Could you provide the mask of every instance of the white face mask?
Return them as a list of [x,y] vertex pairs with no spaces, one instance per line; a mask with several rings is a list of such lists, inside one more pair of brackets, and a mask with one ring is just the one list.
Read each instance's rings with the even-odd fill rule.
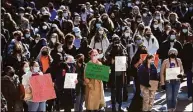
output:
[[93,60],[98,60],[99,58],[98,54],[97,56],[95,56],[94,55]]
[[75,36],[80,37],[80,33],[78,32],[79,33],[75,33]]
[[136,1],[137,6],[139,4],[141,3],[138,1]]
[[45,31],[47,28],[47,26],[45,25],[42,27]]
[[100,33],[102,35],[104,31],[99,31],[99,35]]
[[170,40],[175,40],[176,39],[176,35],[171,35],[170,38]]
[[147,13],[143,13],[143,16],[146,17],[147,17]]
[[24,15],[24,13],[19,13],[19,15],[23,17]]
[[64,13],[64,17],[67,17],[68,15],[68,13]]
[[28,37],[26,38],[30,37],[30,34],[25,34],[25,37]]
[[63,50],[63,48],[59,48],[58,51],[58,52],[62,52]]
[[25,74],[26,73],[30,71],[30,68],[29,67],[25,67],[24,70]]
[[130,3],[128,3],[128,7],[131,7],[133,5]]
[[35,40],[36,45],[39,41],[40,40]]
[[158,28],[159,26],[158,25],[154,25],[154,28]]
[[39,72],[40,68],[39,67],[35,67],[33,68],[35,73]]
[[130,35],[130,33],[125,33],[125,35],[124,33],[125,37],[129,37]]
[[188,31],[188,29],[182,29],[183,34],[184,33],[187,33]]
[[160,18],[160,16],[156,16],[155,19],[159,20]]
[[51,41],[54,43],[56,43],[56,38],[51,38]]

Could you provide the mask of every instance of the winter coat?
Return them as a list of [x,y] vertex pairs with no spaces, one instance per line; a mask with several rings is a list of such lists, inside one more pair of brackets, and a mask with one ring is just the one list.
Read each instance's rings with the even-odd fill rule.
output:
[[144,45],[147,49],[148,54],[156,54],[158,49],[159,49],[159,44],[156,38],[152,35],[151,35],[148,41],[145,37],[142,38],[144,43]]
[[[103,83],[101,80],[92,79],[88,79],[86,77],[85,81],[88,80],[87,81],[89,82],[87,83],[85,82],[85,85],[86,83],[85,99],[85,106],[87,110],[97,110],[105,106],[104,94]],[[98,64],[102,65],[103,64],[99,62],[96,64]]]

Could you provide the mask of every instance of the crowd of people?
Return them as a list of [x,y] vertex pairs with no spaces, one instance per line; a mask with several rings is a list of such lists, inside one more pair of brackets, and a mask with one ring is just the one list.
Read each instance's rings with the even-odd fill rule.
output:
[[[64,109],[65,112],[71,112],[71,108],[78,112],[83,111],[83,103],[85,102],[86,111],[91,112],[105,111],[105,98],[104,91],[110,88],[112,109],[113,112],[117,112],[116,103],[119,103],[118,111],[123,112],[122,103],[128,100],[128,93],[127,88],[131,81],[134,80],[134,96],[130,106],[126,109],[130,112],[151,111],[153,106],[156,92],[159,87],[166,91],[167,110],[172,112],[175,111],[177,103],[177,97],[181,82],[187,76],[188,99],[192,101],[193,56],[193,0],[97,0],[6,0],[2,0],[1,17],[1,84],[1,107],[1,111],[7,111],[11,112],[18,111],[59,111]],[[33,97],[29,79],[34,76],[47,74],[51,74],[56,94],[56,99],[40,102],[33,102]],[[110,66],[111,71],[108,82],[95,79],[90,79],[85,77],[86,62],[102,65]],[[77,73],[76,89],[64,89],[65,73]],[[115,56],[127,56],[127,70],[123,72],[115,71]],[[166,80],[166,69],[180,67],[180,73],[177,79]],[[157,67],[154,62],[155,55],[159,56],[160,67]],[[148,54],[145,60],[140,59],[142,54]]]

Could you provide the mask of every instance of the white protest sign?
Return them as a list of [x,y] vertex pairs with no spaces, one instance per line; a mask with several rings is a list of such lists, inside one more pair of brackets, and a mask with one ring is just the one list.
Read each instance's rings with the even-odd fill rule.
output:
[[177,76],[180,74],[180,67],[175,67],[177,68],[167,68],[166,71],[166,80],[179,79]]
[[77,74],[75,73],[66,73],[65,77],[64,88],[67,89],[75,89],[76,85],[75,82],[77,79]]
[[126,56],[116,56],[115,59],[115,71],[126,71]]

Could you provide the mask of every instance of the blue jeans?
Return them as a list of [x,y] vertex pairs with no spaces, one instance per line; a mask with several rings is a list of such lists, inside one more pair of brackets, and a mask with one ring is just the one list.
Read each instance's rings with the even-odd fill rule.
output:
[[38,112],[36,111],[40,112],[38,111],[45,112],[46,110],[46,102],[35,102],[27,101],[28,109],[29,112]]
[[75,112],[82,112],[83,110],[83,109],[84,95],[81,91],[77,97],[76,95],[76,102],[74,108],[75,108]]
[[167,82],[166,80],[166,95],[167,105],[167,109],[175,109],[176,107],[177,101],[177,97],[180,86],[180,81],[174,80],[170,80],[170,82]]
[[187,77],[187,81],[188,93],[188,97],[191,97],[193,94],[193,92],[192,87],[193,89],[192,84],[193,86],[192,82],[193,74],[190,70],[189,72],[186,72]]

